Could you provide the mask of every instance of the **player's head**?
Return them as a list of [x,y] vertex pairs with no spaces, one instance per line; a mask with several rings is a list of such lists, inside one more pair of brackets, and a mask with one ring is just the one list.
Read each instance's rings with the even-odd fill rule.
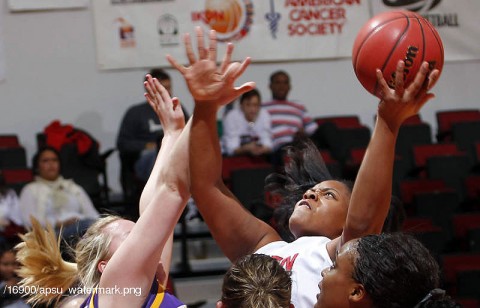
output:
[[222,288],[222,298],[217,304],[217,308],[286,308],[290,307],[292,283],[289,273],[274,259],[269,256],[261,254],[252,254],[244,257],[237,261],[227,272],[224,277]]

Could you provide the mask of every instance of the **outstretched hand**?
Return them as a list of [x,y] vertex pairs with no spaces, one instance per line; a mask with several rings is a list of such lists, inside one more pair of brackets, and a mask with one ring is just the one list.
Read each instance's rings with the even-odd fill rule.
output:
[[231,57],[234,49],[233,44],[229,43],[224,57],[222,62],[219,67],[216,62],[217,52],[217,45],[216,32],[212,29],[209,34],[209,43],[208,50],[204,45],[204,36],[203,31],[199,26],[195,29],[197,38],[198,60],[196,57],[192,45],[190,35],[186,34],[184,38],[185,48],[190,65],[187,67],[181,65],[173,58],[167,54],[168,61],[182,74],[193,97],[197,103],[202,102],[211,102],[219,105],[223,105],[229,103],[242,94],[251,90],[255,87],[255,82],[248,82],[238,87],[234,87],[234,82],[241,76],[251,61],[248,56],[242,63],[236,62],[231,62]]
[[397,130],[406,119],[418,113],[424,104],[429,100],[435,96],[427,91],[435,84],[439,76],[439,69],[434,69],[429,75],[429,66],[427,62],[422,63],[421,67],[417,73],[412,83],[406,89],[404,86],[404,61],[399,61],[397,65],[395,79],[395,86],[392,90],[388,85],[381,71],[377,69],[376,73],[381,92],[382,99],[379,105],[378,115],[386,121],[392,131]]
[[160,83],[156,78],[152,78],[151,74],[146,74],[147,80],[143,83],[147,92],[144,95],[147,101],[153,109],[159,118],[161,124],[165,134],[181,131],[185,125],[185,119],[178,97],[171,98],[168,92]]

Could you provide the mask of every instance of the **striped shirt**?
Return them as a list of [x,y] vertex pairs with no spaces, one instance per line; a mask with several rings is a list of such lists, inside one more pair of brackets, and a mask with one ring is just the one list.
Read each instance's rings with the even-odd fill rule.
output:
[[274,100],[272,101],[263,103],[262,107],[268,111],[271,117],[272,123],[272,130],[274,150],[278,149],[282,146],[293,141],[295,134],[302,129],[306,135],[312,135],[317,128],[317,124],[311,117],[307,115],[306,107],[301,104],[289,101],[282,101]]

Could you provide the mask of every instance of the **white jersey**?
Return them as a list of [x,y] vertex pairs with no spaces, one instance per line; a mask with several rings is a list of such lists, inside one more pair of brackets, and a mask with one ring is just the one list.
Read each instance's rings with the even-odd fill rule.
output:
[[324,268],[329,267],[333,264],[327,251],[326,246],[330,239],[326,237],[316,236],[303,236],[290,243],[279,241],[270,243],[260,248],[254,253],[261,254],[265,254],[277,259],[286,270],[291,272],[292,283],[292,297],[291,301],[295,308],[310,308],[314,306],[316,302],[316,295],[319,293],[318,284],[322,279],[321,272]]

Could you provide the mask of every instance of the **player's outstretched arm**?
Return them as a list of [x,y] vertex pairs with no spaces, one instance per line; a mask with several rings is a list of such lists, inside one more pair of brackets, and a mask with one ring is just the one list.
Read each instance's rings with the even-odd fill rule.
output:
[[197,27],[196,32],[198,51],[198,59],[193,50],[189,34],[185,36],[185,48],[190,65],[186,67],[181,65],[171,57],[167,57],[172,65],[182,74],[195,101],[195,105],[190,132],[190,151],[191,191],[197,205],[213,236],[223,251],[230,260],[234,261],[240,257],[255,251],[260,247],[271,241],[280,239],[277,233],[269,226],[249,213],[225,186],[221,178],[222,159],[216,124],[216,115],[220,106],[230,102],[243,93],[253,89],[254,83],[248,82],[236,88],[234,83],[241,76],[250,62],[249,57],[241,63],[230,61],[234,46],[229,43],[224,57],[219,66],[216,62],[217,50],[216,31],[209,32],[209,45],[205,48],[203,31]]
[[359,170],[353,189],[346,222],[342,236],[334,242],[329,244],[329,254],[334,257],[337,245],[341,245],[349,240],[373,233],[380,233],[389,208],[392,189],[393,168],[395,153],[395,144],[399,129],[404,120],[418,113],[422,106],[435,95],[427,92],[439,77],[439,70],[434,70],[429,74],[428,62],[423,63],[413,82],[408,87],[404,86],[403,78],[404,62],[399,60],[396,72],[395,89],[389,88],[381,71],[377,70],[377,77],[382,93],[382,99],[378,106],[377,117],[375,127],[365,155]]

